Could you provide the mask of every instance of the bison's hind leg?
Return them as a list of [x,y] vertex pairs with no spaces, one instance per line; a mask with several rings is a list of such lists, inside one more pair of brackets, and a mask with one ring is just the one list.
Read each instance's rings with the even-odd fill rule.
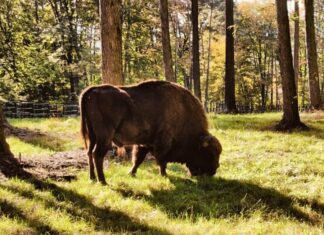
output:
[[94,161],[96,169],[99,182],[105,185],[107,184],[105,178],[103,170],[103,164],[104,158],[106,154],[111,147],[109,141],[108,143],[106,138],[105,140],[99,141],[97,141],[94,152],[93,153]]
[[132,160],[133,164],[132,168],[129,172],[129,173],[131,176],[135,176],[138,168],[144,160],[146,156],[149,151],[149,148],[141,146],[134,146],[133,149],[132,156]]
[[92,141],[90,141],[87,154],[88,156],[89,168],[89,172],[90,180],[95,182],[96,178],[94,170],[93,154],[93,150],[95,146],[95,143]]

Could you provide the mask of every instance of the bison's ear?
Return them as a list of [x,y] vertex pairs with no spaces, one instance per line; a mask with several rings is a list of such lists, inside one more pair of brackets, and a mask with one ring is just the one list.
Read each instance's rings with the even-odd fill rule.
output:
[[209,135],[207,135],[203,137],[202,140],[202,146],[206,148],[207,147],[209,146],[211,139],[212,141],[213,136]]

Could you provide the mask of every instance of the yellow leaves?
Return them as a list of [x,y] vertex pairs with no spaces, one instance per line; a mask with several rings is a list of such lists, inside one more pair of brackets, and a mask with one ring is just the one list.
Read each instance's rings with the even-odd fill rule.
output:
[[276,16],[276,10],[273,1],[268,0],[262,1],[258,1],[254,0],[256,1],[247,1],[239,3],[237,7],[239,14],[242,18],[247,20],[250,24],[255,25],[260,25],[262,21],[263,22],[267,22],[271,24],[275,24]]

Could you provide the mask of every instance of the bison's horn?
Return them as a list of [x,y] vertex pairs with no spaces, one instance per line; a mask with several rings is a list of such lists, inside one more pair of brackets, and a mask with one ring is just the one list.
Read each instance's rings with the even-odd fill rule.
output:
[[207,135],[203,137],[202,147],[203,146],[204,147],[208,147],[209,143],[213,137],[212,135]]

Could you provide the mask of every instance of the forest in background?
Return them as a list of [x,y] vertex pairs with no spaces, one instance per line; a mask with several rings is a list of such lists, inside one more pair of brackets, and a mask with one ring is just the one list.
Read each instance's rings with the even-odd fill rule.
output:
[[[88,85],[101,83],[101,54],[99,8],[99,0],[0,0],[0,96],[6,100],[14,100],[44,102],[75,102],[80,91]],[[243,105],[278,106],[282,105],[282,96],[277,39],[276,9],[274,1],[266,0],[262,1],[236,1],[234,7],[235,68],[236,102]],[[159,1],[140,0],[142,1],[124,0],[122,6],[123,68],[123,84],[130,84],[149,79],[164,79],[164,71],[161,24],[159,13]],[[202,99],[204,103],[224,101],[225,47],[225,2],[216,0],[199,0],[199,33],[200,75]],[[191,1],[183,0],[169,1],[169,23],[174,75],[177,82],[192,90],[192,54]],[[299,18],[299,65],[298,94],[300,106],[308,105],[310,101],[305,30],[304,3],[300,1],[299,6],[300,18],[295,17],[294,1],[289,1],[289,10],[291,35],[294,35],[294,24]],[[320,0],[314,0],[317,49],[321,96],[324,101],[324,7]],[[295,39],[291,36],[293,46]]]

